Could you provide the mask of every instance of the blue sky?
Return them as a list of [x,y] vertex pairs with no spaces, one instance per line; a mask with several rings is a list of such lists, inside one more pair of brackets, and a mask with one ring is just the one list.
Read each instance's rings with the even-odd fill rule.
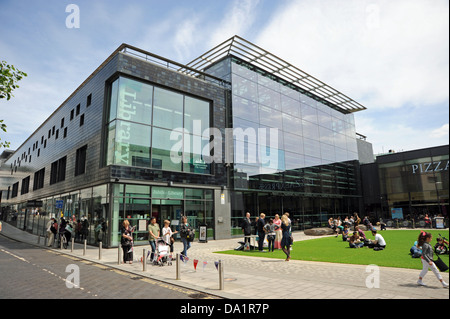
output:
[[[230,0],[224,1],[208,0],[124,1],[0,0],[0,58],[28,73],[11,101],[0,101],[0,116],[8,126],[8,133],[0,132],[2,140],[10,141],[12,150],[19,147],[38,127],[121,43],[127,43],[182,63],[187,63],[216,45],[237,34],[273,53],[342,92],[367,107],[366,111],[358,112],[355,116],[357,132],[367,136],[376,153],[416,149],[449,144],[449,0],[277,0]],[[66,5],[76,4],[80,11],[80,28],[66,28]]]

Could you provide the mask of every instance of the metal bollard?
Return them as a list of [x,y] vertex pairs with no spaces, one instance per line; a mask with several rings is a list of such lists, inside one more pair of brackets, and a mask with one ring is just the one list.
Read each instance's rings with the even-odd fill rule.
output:
[[122,264],[121,263],[121,248],[119,244],[118,249],[118,265]]
[[143,258],[142,256],[143,269],[144,273],[147,269],[146,254],[146,249],[143,249]]
[[63,247],[63,241],[61,237],[60,242],[60,248],[62,251]]
[[102,243],[100,240],[99,245],[99,260],[103,259],[102,258]]
[[87,241],[85,238],[84,243],[83,252],[83,256],[87,255],[86,254],[86,251]]
[[37,244],[40,245],[40,241],[41,237],[39,234],[38,237]]
[[222,260],[219,260],[219,290],[224,290],[224,277],[223,264]]
[[74,248],[74,239],[72,236],[71,243],[71,252],[73,252]]
[[178,253],[176,255],[176,280],[180,280],[180,257]]

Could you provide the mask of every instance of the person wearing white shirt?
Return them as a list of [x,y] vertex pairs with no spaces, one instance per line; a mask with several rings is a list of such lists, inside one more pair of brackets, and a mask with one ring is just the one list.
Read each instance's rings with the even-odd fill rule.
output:
[[164,222],[164,226],[162,230],[162,237],[166,244],[170,246],[170,251],[172,254],[173,250],[173,241],[172,235],[179,233],[177,231],[173,232],[170,227],[170,222],[169,220],[165,220]]
[[383,237],[382,235],[378,234],[376,229],[372,229],[372,235],[376,236],[375,237],[375,239],[371,241],[370,245],[369,243],[369,248],[374,248],[375,251],[384,250],[386,247],[386,242]]

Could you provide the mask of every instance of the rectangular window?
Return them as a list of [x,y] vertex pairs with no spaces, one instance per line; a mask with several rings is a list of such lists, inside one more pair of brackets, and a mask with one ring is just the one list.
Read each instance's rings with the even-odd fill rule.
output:
[[64,131],[63,138],[66,138],[67,136],[67,128],[68,127],[64,128]]
[[30,176],[27,177],[22,180],[22,185],[21,192],[22,196],[23,194],[27,194],[29,191]]
[[124,78],[120,78],[112,84],[111,102],[110,121],[117,119],[115,118],[144,124],[151,125],[152,121],[152,110],[153,90],[153,86],[143,83]]
[[70,120],[73,120],[74,116],[74,109],[72,109],[70,115]]
[[[115,121],[110,124],[108,143],[108,153],[109,155],[108,164],[115,164],[131,166],[150,167],[150,155],[151,151],[150,147],[151,137],[151,127],[134,123],[122,121]],[[115,152],[111,151],[115,148]],[[114,154],[114,158],[110,157]]]
[[66,156],[56,161],[51,164],[51,168],[50,185],[60,182],[65,180],[66,162],[67,157]]
[[89,94],[87,98],[87,102],[86,107],[89,107],[91,104],[92,98],[92,94]]
[[[171,143],[167,143],[171,140],[170,136],[172,131],[163,129],[153,128],[152,153],[153,151],[152,160],[152,167],[158,169],[173,171],[182,171],[181,160],[182,162],[182,152],[178,152],[174,158],[171,157]],[[182,137],[180,132],[178,142]],[[181,147],[178,151],[182,151]],[[178,141],[174,141],[175,144]]]
[[40,170],[36,172],[35,171],[33,185],[33,190],[37,190],[43,188],[44,184],[45,168],[44,168]]
[[[211,124],[211,102],[165,89],[152,86],[142,82],[120,77],[111,84],[108,120],[106,129],[108,133],[106,138],[105,157],[106,165],[120,165],[140,167],[151,167],[157,169],[172,171],[183,171],[199,174],[207,174],[211,172],[211,166],[206,163],[206,159],[202,157],[201,151],[207,142],[201,142],[201,150],[189,148],[191,139],[197,141]],[[182,135],[183,128],[187,129],[189,134],[186,139],[186,145]],[[174,147],[177,153],[172,159],[171,152]]]
[[61,121],[61,128],[65,127],[64,126],[64,120],[66,119],[62,118]]
[[84,124],[84,114],[82,114],[80,118],[80,126],[83,126]]
[[79,103],[76,107],[76,115],[77,117],[80,113],[80,105]]
[[11,198],[13,198],[17,197],[18,193],[19,182],[15,182],[17,183],[13,184]]
[[155,88],[154,114],[153,125],[163,128],[172,129],[183,128],[183,95],[168,90],[157,88]]
[[77,150],[76,155],[75,172],[75,176],[77,176],[85,173],[86,159],[87,144]]

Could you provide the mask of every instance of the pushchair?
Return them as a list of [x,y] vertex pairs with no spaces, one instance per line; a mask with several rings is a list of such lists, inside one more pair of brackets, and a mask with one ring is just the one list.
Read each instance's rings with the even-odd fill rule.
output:
[[169,251],[169,245],[165,242],[163,238],[158,238],[156,241],[156,251],[154,255],[153,265],[154,264],[155,265],[164,266],[165,264],[170,265],[172,265],[172,256]]

